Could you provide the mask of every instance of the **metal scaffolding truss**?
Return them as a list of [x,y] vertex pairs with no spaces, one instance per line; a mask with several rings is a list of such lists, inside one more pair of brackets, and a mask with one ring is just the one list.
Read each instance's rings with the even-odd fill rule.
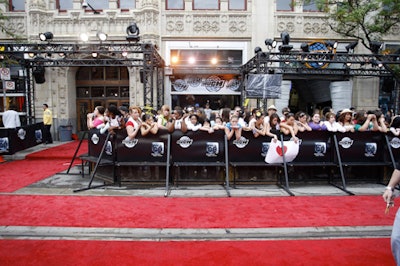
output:
[[[163,70],[165,65],[164,61],[158,53],[155,45],[149,43],[127,42],[99,43],[55,43],[51,42],[30,44],[32,43],[0,43],[0,59],[11,65],[19,65],[31,70],[40,67],[74,67],[97,66],[122,66],[139,68],[144,91],[144,105],[154,107],[159,105],[164,99],[164,79]],[[158,97],[154,102],[154,89]]]
[[242,71],[243,75],[251,73],[257,74],[266,73],[276,73],[283,74],[284,79],[300,79],[305,76],[308,78],[317,79],[341,80],[348,79],[353,76],[363,76],[390,77],[394,75],[393,70],[393,65],[400,65],[400,56],[392,54],[387,55],[367,54],[332,53],[318,52],[292,52],[286,53],[264,52],[258,52],[255,56],[242,66]]

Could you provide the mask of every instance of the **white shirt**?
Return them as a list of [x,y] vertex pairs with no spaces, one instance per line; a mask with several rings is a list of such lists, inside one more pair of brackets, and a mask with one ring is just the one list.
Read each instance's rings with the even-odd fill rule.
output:
[[2,117],[3,123],[5,128],[16,128],[21,126],[20,118],[18,112],[17,112],[14,110],[8,110],[4,112]]

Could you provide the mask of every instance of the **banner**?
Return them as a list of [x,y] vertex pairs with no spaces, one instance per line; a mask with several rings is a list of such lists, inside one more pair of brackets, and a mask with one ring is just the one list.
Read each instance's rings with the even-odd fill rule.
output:
[[282,142],[280,141],[275,141],[273,139],[270,143],[268,151],[265,157],[265,162],[270,164],[275,163],[283,163],[283,155],[284,153],[286,162],[290,162],[294,160],[298,154],[299,150],[299,142],[289,141],[283,141],[284,145],[282,149]]
[[188,76],[181,77],[174,79],[172,79],[171,94],[205,94],[226,95],[230,95],[235,94],[240,95],[240,81],[236,78],[234,78],[227,80],[215,75],[208,76],[196,75],[190,75]]

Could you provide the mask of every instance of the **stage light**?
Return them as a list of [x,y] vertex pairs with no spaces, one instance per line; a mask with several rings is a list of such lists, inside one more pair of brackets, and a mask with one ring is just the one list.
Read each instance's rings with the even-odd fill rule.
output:
[[216,65],[218,63],[218,59],[214,57],[210,60],[210,61],[212,65]]
[[383,43],[381,42],[375,41],[371,41],[370,44],[370,46],[372,53],[377,54],[378,54],[380,49],[382,49],[383,45]]
[[127,57],[128,53],[127,51],[123,51],[122,54],[123,57]]
[[257,54],[261,52],[262,52],[262,48],[258,46],[254,48],[254,53]]
[[177,56],[172,56],[171,59],[171,63],[174,64],[178,63],[179,59],[179,57]]
[[89,40],[89,35],[86,33],[81,33],[80,36],[81,41],[86,42]]
[[92,56],[93,58],[97,58],[98,57],[98,53],[96,52],[92,52]]
[[53,39],[53,33],[51,32],[47,32],[43,33],[40,33],[39,35],[39,39],[42,41],[48,41],[52,39]]
[[99,40],[102,41],[106,41],[108,37],[107,34],[106,34],[103,32],[98,32],[96,35]]
[[192,65],[196,63],[196,58],[192,56],[192,58],[191,56],[188,60],[189,64],[193,64]]
[[285,32],[283,32],[281,33],[282,45],[279,46],[279,50],[284,53],[289,52],[294,47],[291,45],[289,45],[290,40],[290,36],[289,33]]
[[358,41],[354,41],[356,42],[349,43],[345,48],[349,54],[350,51],[351,52],[353,52],[355,47],[358,45]]
[[140,39],[140,35],[139,37],[140,32],[139,28],[136,23],[133,23],[127,27],[126,31],[127,35],[126,39],[128,40],[126,41],[133,41],[138,42]]
[[338,43],[339,42],[335,41],[328,40],[327,42],[326,40],[326,46],[329,48],[331,49],[329,50],[336,49],[338,45]]
[[83,1],[81,5],[82,8],[85,9],[88,7],[95,13],[93,14],[100,14],[100,12],[94,9],[87,1]]
[[270,39],[266,39],[265,41],[265,45],[266,45],[268,50],[271,50],[276,47],[277,43],[275,40]]
[[383,63],[377,60],[371,60],[371,64],[373,67],[377,67],[382,68],[383,67]]
[[309,52],[309,45],[306,43],[302,43],[301,46],[301,50],[304,52]]

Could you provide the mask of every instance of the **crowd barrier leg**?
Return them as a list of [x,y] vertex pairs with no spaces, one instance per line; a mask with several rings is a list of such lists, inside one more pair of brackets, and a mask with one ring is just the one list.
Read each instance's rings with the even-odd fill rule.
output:
[[[284,176],[285,180],[285,184],[283,186],[281,183],[282,188],[291,196],[295,196],[294,195],[293,191],[292,193],[289,187],[289,182],[288,173],[287,164],[285,156],[285,153],[283,153],[282,156],[283,160]],[[283,148],[284,146],[284,141],[282,133],[280,137],[281,139],[281,144]]]
[[170,192],[169,184],[170,174],[170,154],[171,140],[171,136],[172,135],[168,134],[167,145],[168,154],[167,154],[166,171],[166,181],[165,192],[164,197],[165,197],[169,196]]
[[229,188],[229,165],[228,148],[228,144],[227,137],[228,136],[224,135],[225,153],[225,189],[227,193],[228,197],[232,197],[231,196]]
[[[106,186],[106,184],[95,186],[91,186],[98,168],[102,160],[102,157],[106,149],[108,141],[109,141],[111,135],[110,132],[107,135],[99,156],[97,160],[94,168],[91,174],[91,177],[87,187],[74,190],[72,191],[74,192],[78,192],[87,190]],[[115,182],[115,165],[113,165],[114,171],[113,169],[114,175],[114,179],[113,179]]]
[[[68,168],[66,174],[69,174],[70,170],[72,167],[73,163],[75,160],[79,151],[83,141],[88,134],[89,133],[88,131],[84,131],[81,138],[80,139],[78,146],[75,151]],[[83,175],[83,161],[82,163],[82,177]]]
[[330,184],[342,190],[350,195],[354,195],[355,194],[348,190],[347,190],[346,186],[346,182],[345,178],[344,171],[343,167],[340,153],[337,138],[335,134],[333,136],[334,139],[335,149],[338,161],[338,166],[339,166],[342,183],[342,185],[340,186],[336,184],[331,180]]

